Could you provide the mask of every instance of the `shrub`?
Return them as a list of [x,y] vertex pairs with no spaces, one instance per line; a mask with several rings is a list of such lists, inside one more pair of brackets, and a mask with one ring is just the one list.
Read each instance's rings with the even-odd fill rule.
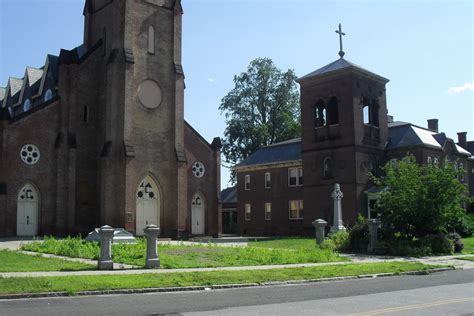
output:
[[398,237],[394,237],[386,241],[386,245],[388,249],[388,251],[391,255],[406,256],[414,257],[427,256],[432,255],[432,251],[431,246],[429,240],[410,240],[406,238]]
[[334,243],[334,249],[338,251],[346,250],[350,248],[349,232],[345,231],[337,231],[339,232],[334,232],[329,234],[328,238]]
[[452,219],[449,224],[448,230],[456,232],[464,238],[472,236],[474,233],[474,214],[463,214],[463,216],[460,216]]
[[353,227],[349,228],[349,245],[352,250],[359,252],[366,252],[369,240],[369,233],[367,221],[363,216],[359,214],[356,222]]
[[454,251],[454,245],[453,241],[448,238],[447,235],[443,234],[433,234],[425,237],[424,239],[428,240],[430,243],[432,252],[435,254],[452,254]]
[[454,246],[454,252],[459,253],[464,249],[464,244],[461,239],[461,236],[457,233],[451,233],[446,236],[453,242]]
[[330,250],[332,252],[337,251],[335,243],[332,239],[326,239],[320,246],[321,249],[326,250]]

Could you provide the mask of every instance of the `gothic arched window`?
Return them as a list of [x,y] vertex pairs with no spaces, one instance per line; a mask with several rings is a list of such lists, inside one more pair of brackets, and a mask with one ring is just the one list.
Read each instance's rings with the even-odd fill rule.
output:
[[319,100],[314,107],[314,125],[315,127],[319,127],[327,125],[327,114],[325,106],[323,101]]
[[44,102],[46,102],[52,99],[53,95],[52,90],[50,89],[48,89],[45,94],[44,97]]
[[329,179],[333,177],[332,168],[332,161],[330,157],[326,157],[324,160],[323,166],[324,178],[325,179]]
[[339,123],[338,118],[338,101],[336,97],[332,97],[329,101],[327,109],[327,114],[328,124],[331,125],[337,124]]
[[148,29],[148,41],[147,46],[148,44],[148,53],[153,54],[155,53],[155,33],[154,28],[151,24]]
[[31,108],[31,103],[30,99],[26,99],[23,104],[23,111],[26,112],[30,110]]

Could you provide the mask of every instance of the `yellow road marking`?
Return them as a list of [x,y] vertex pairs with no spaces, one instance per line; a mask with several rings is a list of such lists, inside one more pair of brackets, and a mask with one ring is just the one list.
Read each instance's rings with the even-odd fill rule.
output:
[[364,312],[353,314],[347,314],[351,316],[360,315],[374,315],[387,313],[392,312],[403,311],[412,309],[416,309],[430,307],[438,306],[442,305],[446,305],[455,303],[473,301],[474,303],[474,297],[467,297],[469,298],[455,299],[447,300],[421,304],[417,304],[402,306],[390,308],[376,310]]

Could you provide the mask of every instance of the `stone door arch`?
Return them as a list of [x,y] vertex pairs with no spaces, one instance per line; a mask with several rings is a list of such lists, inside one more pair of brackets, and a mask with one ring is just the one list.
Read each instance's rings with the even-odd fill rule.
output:
[[23,186],[18,195],[17,200],[17,236],[33,236],[37,235],[38,231],[38,220],[39,202],[40,200],[39,195],[39,191],[31,184],[28,183]]
[[205,232],[205,202],[202,196],[198,193],[196,193],[193,197],[191,204],[191,211],[192,225],[192,229],[191,233],[194,235],[203,235]]
[[147,224],[152,224],[156,225],[160,228],[160,207],[161,199],[157,184],[150,176],[146,176],[140,183],[136,193],[136,235],[144,235],[144,230]]

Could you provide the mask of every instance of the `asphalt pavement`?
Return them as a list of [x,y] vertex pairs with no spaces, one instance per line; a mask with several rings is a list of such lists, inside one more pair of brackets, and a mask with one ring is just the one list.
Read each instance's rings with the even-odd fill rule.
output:
[[326,282],[307,284],[188,292],[136,294],[56,298],[25,299],[0,301],[0,315],[154,315],[179,315],[183,314],[200,315],[343,315],[351,314],[368,315],[474,315],[474,269],[448,271],[427,275],[418,275]]

